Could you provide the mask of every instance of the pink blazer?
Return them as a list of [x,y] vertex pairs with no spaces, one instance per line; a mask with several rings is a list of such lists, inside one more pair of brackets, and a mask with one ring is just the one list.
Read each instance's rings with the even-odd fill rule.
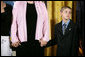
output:
[[[13,19],[11,27],[11,34],[12,40],[11,38],[12,43],[14,43],[18,41],[19,40],[22,42],[26,42],[27,40],[27,32],[26,19],[26,12],[27,2],[25,1],[16,1],[13,8]],[[38,17],[37,21],[36,30],[35,36],[35,40],[40,40],[41,38],[46,41],[49,41],[49,27],[48,14],[46,7],[44,3],[40,1],[35,1],[35,5],[38,16],[37,19]]]

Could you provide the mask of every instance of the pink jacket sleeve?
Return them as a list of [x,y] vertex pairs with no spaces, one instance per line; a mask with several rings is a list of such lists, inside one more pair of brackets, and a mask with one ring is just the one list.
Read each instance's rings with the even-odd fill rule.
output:
[[48,41],[49,41],[49,24],[48,13],[46,7],[46,6],[43,2],[42,4],[43,8],[41,9],[43,9],[42,13],[43,11],[43,16],[44,20],[43,25],[43,36],[44,34],[43,40]]
[[14,7],[12,12],[13,14],[13,18],[11,28],[11,36],[12,40],[11,38],[12,43],[14,43],[18,41],[18,38],[16,32],[17,34],[17,26],[18,28],[17,23],[17,9],[15,8]]

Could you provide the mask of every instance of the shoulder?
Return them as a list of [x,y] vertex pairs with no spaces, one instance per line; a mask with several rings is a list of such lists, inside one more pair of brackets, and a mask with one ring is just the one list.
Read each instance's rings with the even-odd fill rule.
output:
[[62,21],[59,23],[55,24],[55,27],[60,26],[62,25]]
[[55,28],[55,30],[59,30],[62,26],[62,21],[59,23],[55,24],[54,30]]
[[74,23],[71,19],[70,22],[73,27],[77,27],[77,25],[78,24]]
[[73,29],[73,30],[78,31],[78,27],[76,23],[74,23],[71,19],[70,24]]
[[26,5],[26,1],[16,1],[15,3],[14,1],[13,12],[18,12],[23,9],[24,9]]
[[45,3],[42,1],[35,1],[35,4],[42,6],[45,6]]
[[12,6],[8,4],[7,3],[5,9],[4,7],[5,13],[13,15],[12,14]]
[[14,1],[14,6],[12,7],[17,8],[18,8],[26,4],[26,1],[16,1],[15,3]]
[[6,5],[6,9],[12,10],[13,7],[11,5],[7,4]]
[[41,1],[35,1],[35,3],[41,3],[41,4],[45,2]]

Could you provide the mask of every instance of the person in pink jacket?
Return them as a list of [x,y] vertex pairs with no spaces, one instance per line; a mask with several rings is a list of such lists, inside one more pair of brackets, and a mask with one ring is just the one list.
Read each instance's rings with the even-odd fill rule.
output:
[[48,13],[45,5],[44,2],[40,1],[17,1],[14,3],[13,12],[13,21],[11,27],[11,34],[12,40],[11,38],[12,44],[13,45],[11,46],[16,47],[16,55],[19,56],[43,56],[44,54],[44,50],[43,46],[45,46],[49,40],[49,26],[48,17]]

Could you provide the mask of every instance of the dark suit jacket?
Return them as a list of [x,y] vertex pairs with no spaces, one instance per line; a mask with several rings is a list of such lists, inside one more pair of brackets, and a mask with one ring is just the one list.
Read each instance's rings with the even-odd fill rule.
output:
[[71,20],[66,30],[65,35],[63,35],[62,26],[62,22],[59,23],[55,25],[55,33],[54,31],[55,38],[49,41],[47,45],[48,47],[56,44],[58,45],[57,52],[57,56],[77,56],[78,48],[78,43],[77,30],[77,26],[71,21],[73,20]]

